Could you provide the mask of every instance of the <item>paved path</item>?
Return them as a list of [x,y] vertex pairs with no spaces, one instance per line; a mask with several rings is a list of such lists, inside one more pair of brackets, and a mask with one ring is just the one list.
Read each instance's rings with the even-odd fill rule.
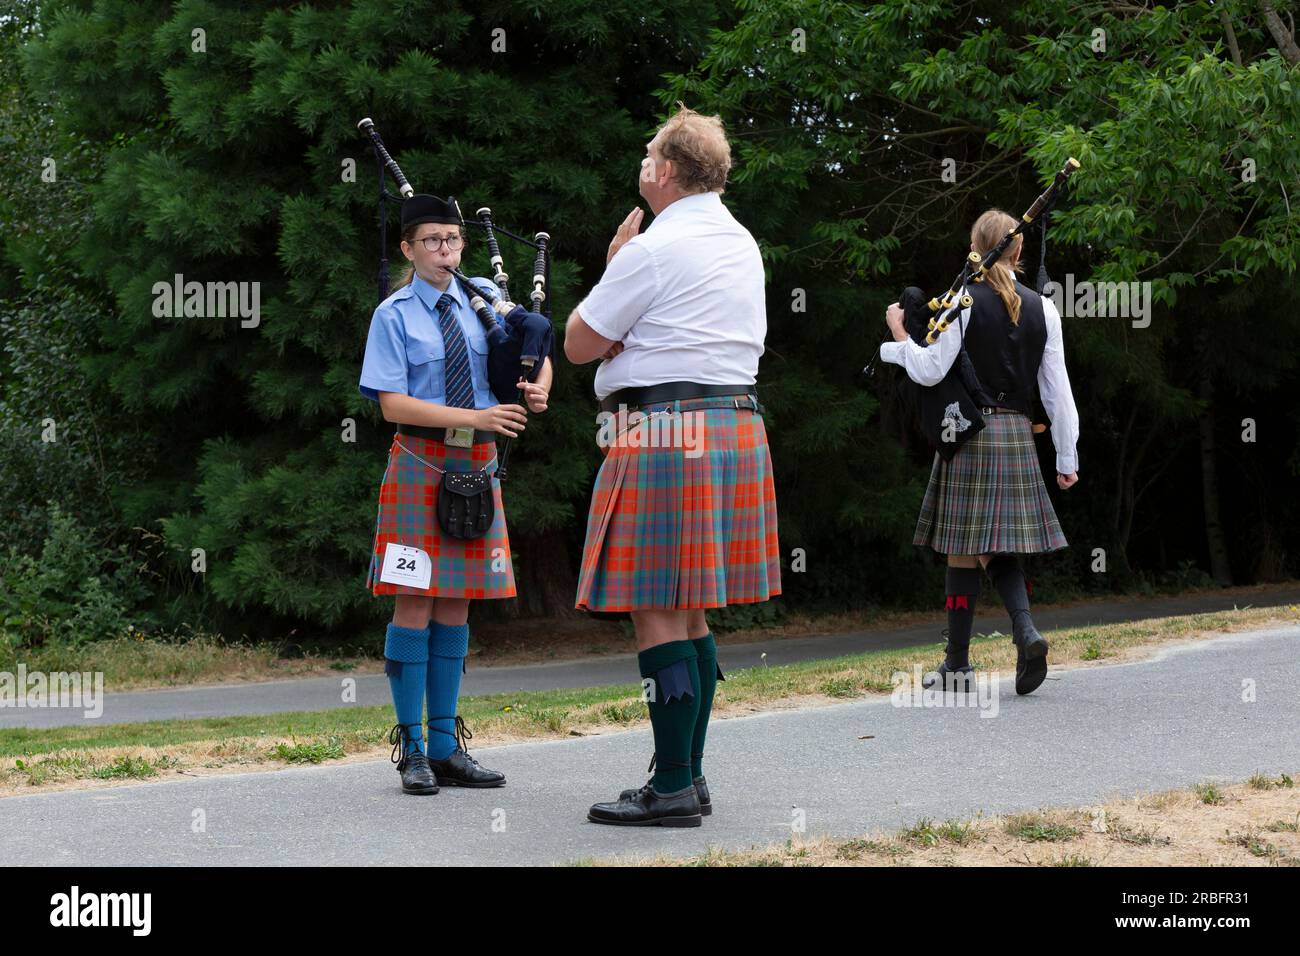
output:
[[[340,676],[105,694],[104,711],[98,723],[111,723],[316,710],[392,703],[385,675],[356,675],[355,702],[343,703]],[[1040,629],[1086,626],[1227,609],[1237,606],[1273,606],[1300,603],[1300,587],[1292,586],[1089,603],[1037,612],[1035,617]],[[769,666],[871,651],[940,644],[941,618],[935,617],[932,624],[904,629],[876,629],[803,638],[720,646],[719,657],[724,671],[756,666],[766,653]],[[462,683],[462,695],[604,686],[636,682],[636,669],[632,654],[595,659],[515,666],[474,667],[472,663]],[[43,727],[72,725],[84,721],[83,710],[62,708],[0,708],[0,727]],[[1005,613],[998,607],[977,617],[977,630],[1007,629]]]
[[[796,811],[803,811],[808,835],[850,836],[911,825],[926,816],[938,820],[1056,805],[1091,805],[1120,795],[1300,770],[1300,627],[1290,626],[1168,647],[1147,661],[1053,672],[1035,695],[1016,697],[1008,674],[987,708],[905,708],[885,698],[717,721],[710,728],[707,767],[716,810],[699,829],[619,828],[586,823],[586,805],[641,782],[652,744],[649,729],[568,740],[477,749],[481,762],[508,774],[509,786],[494,790],[444,790],[433,798],[401,795],[395,770],[385,761],[233,775],[0,799],[0,858],[10,865],[377,864],[552,864],[593,857],[699,854],[708,846],[743,848],[787,839]],[[1254,702],[1243,701],[1244,680],[1254,681]],[[193,832],[199,810],[206,829]]]

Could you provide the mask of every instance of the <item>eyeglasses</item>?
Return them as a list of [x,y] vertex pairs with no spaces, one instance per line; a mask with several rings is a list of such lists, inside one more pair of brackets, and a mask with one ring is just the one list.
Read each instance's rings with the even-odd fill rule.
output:
[[458,233],[447,237],[431,236],[422,237],[416,241],[423,243],[425,250],[430,253],[437,252],[442,244],[445,243],[448,250],[454,252],[460,250],[463,245],[463,239]]

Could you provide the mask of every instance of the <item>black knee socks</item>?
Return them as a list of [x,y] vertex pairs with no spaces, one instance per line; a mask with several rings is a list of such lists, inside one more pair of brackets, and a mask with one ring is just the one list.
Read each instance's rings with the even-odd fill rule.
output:
[[951,567],[947,568],[946,585],[946,605],[948,620],[948,640],[945,655],[945,662],[949,671],[969,666],[968,651],[972,632],[976,606],[981,584],[981,576],[978,568]]
[[993,583],[999,593],[1010,616],[1014,635],[1018,636],[1018,631],[1027,623],[1031,623],[1028,593],[1026,579],[1018,558],[1012,554],[997,554],[988,562],[987,569]]

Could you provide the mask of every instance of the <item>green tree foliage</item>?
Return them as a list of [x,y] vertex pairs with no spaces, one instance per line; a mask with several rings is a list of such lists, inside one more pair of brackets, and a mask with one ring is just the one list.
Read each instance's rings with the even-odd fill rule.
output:
[[14,641],[23,646],[35,646],[51,642],[77,644],[121,636],[142,623],[154,623],[151,617],[132,614],[149,594],[148,581],[123,545],[104,550],[97,541],[93,529],[86,528],[52,501],[49,505],[49,531],[38,555],[24,554],[12,545],[0,557],[0,640]]
[[[739,144],[738,191],[771,197],[766,232],[783,240],[767,250],[773,273],[773,347],[795,351],[794,365],[816,364],[825,347],[797,316],[778,317],[776,286],[816,285],[822,293],[818,330],[844,335],[825,312],[876,324],[890,296],[859,292],[854,310],[835,297],[884,280],[940,291],[959,267],[969,225],[989,205],[1018,214],[1070,155],[1083,163],[1052,219],[1053,275],[1101,281],[1150,281],[1156,303],[1149,328],[1114,318],[1066,318],[1067,349],[1083,424],[1081,475],[1103,488],[1059,501],[1074,543],[1072,577],[1085,569],[1095,546],[1108,549],[1111,570],[1126,578],[1135,539],[1144,539],[1148,565],[1172,564],[1168,552],[1204,554],[1220,579],[1228,574],[1216,502],[1234,494],[1234,520],[1246,526],[1233,544],[1232,562],[1244,577],[1279,574],[1298,525],[1283,468],[1295,472],[1296,399],[1278,389],[1295,370],[1296,350],[1277,346],[1300,333],[1295,311],[1267,306],[1295,297],[1300,218],[1290,208],[1300,182],[1300,79],[1277,45],[1259,4],[1228,2],[1159,6],[1038,0],[997,6],[893,0],[864,6],[808,0],[750,0],[733,30],[717,34],[699,69],[670,80],[662,100],[684,98],[732,118]],[[887,485],[883,475],[823,487],[824,499],[843,509]],[[1242,444],[1239,423],[1249,417],[1268,432],[1257,444]],[[1033,283],[1038,242],[1026,242],[1027,281]],[[896,428],[887,390],[880,427]],[[778,465],[803,470],[787,456]]]
[[[260,610],[328,626],[378,617],[380,610],[362,587],[374,525],[376,497],[392,430],[356,391],[377,267],[374,165],[355,121],[372,115],[418,190],[455,195],[470,210],[489,203],[499,224],[521,233],[546,228],[555,237],[554,296],[558,321],[600,272],[608,236],[632,202],[643,142],[656,120],[658,74],[690,65],[719,14],[711,3],[448,3],[365,1],[266,6],[229,1],[67,0],[42,4],[43,36],[26,51],[34,84],[60,92],[64,128],[114,143],[92,196],[94,218],[75,243],[78,266],[110,290],[116,308],[97,327],[100,346],[85,361],[92,380],[106,385],[131,416],[165,422],[165,441],[146,481],[119,495],[126,525],[162,526],[179,568],[188,567],[194,547],[207,552],[206,589],[234,611]],[[526,610],[560,613],[572,606],[574,556],[596,462],[589,370],[561,369],[548,415],[535,418],[519,445],[506,494]],[[243,328],[238,318],[170,318],[154,315],[154,285],[180,274],[189,282],[260,282],[261,324]],[[526,248],[507,246],[518,276],[532,264]],[[468,267],[482,273],[487,258],[480,244],[467,252]],[[356,422],[356,442],[343,441],[346,419]]]
[[98,176],[105,146],[59,127],[55,120],[59,98],[57,90],[36,91],[22,78],[20,49],[38,35],[38,8],[34,0],[14,0],[0,17],[0,147],[5,173],[0,179],[0,377],[0,516],[4,528],[0,548],[12,543],[28,554],[38,553],[50,529],[48,501],[56,500],[104,543],[123,538],[111,488],[142,476],[131,464],[149,456],[148,440],[134,425],[119,418],[109,395],[90,381],[81,366],[82,356],[96,344],[96,318],[106,311],[109,299],[95,282],[78,273],[70,248],[92,219],[86,184]]
[[[179,615],[203,607],[241,629],[352,628],[383,613],[362,587],[390,428],[355,389],[376,287],[375,168],[355,121],[371,115],[416,188],[491,207],[499,224],[525,234],[544,227],[554,238],[553,296],[557,325],[602,272],[607,239],[633,203],[643,142],[676,99],[725,118],[737,163],[725,200],[760,241],[769,275],[769,347],[760,376],[778,478],[783,557],[808,569],[785,574],[785,602],[802,607],[914,602],[933,594],[941,570],[909,540],[930,460],[898,404],[892,368],[869,390],[857,378],[883,332],[883,310],[906,284],[939,291],[959,268],[969,224],[988,205],[1019,213],[1070,154],[1084,162],[1052,217],[1052,276],[1152,283],[1158,301],[1147,329],[1116,318],[1066,318],[1067,351],[1083,425],[1080,489],[1056,498],[1074,548],[1037,568],[1056,592],[1134,583],[1168,570],[1186,584],[1202,572],[1252,579],[1293,573],[1300,517],[1291,499],[1300,401],[1293,395],[1296,280],[1299,106],[1281,6],[1235,0],[1168,5],[1032,0],[997,5],[891,0],[867,5],[796,0],[712,2],[328,0],[279,5],[203,0],[18,0],[19,16],[0,20],[0,42],[24,56],[0,58],[0,142],[18,158],[0,180],[6,300],[0,435],[15,450],[6,507],[29,517],[17,551],[35,558],[50,520],[45,497],[103,502],[104,547],[136,528],[163,534],[167,561],[150,552],[163,602]],[[532,419],[505,491],[521,586],[516,614],[567,612],[597,454],[589,368],[560,362],[549,413]],[[156,315],[154,286],[179,274],[188,281],[260,283],[260,321]],[[33,450],[36,416],[54,393],[76,413],[67,468]],[[41,191],[33,172],[45,155],[60,157],[60,186]],[[91,456],[95,426],[132,453]],[[522,278],[532,257],[508,242],[507,267]],[[1086,573],[1095,547],[1109,552],[1111,575]],[[471,240],[467,270],[486,272],[486,250]],[[1031,235],[1023,257],[1032,284],[1039,242]],[[1257,422],[1258,442],[1240,442],[1245,418]],[[196,548],[207,555],[203,577],[190,571]]]

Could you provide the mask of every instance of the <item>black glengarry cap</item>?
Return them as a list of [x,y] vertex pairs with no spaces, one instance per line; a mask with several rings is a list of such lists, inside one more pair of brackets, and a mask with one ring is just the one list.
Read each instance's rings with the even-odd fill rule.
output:
[[403,231],[410,226],[425,223],[438,223],[463,225],[458,205],[453,200],[444,200],[436,196],[425,194],[415,194],[403,202],[401,209],[401,224]]

